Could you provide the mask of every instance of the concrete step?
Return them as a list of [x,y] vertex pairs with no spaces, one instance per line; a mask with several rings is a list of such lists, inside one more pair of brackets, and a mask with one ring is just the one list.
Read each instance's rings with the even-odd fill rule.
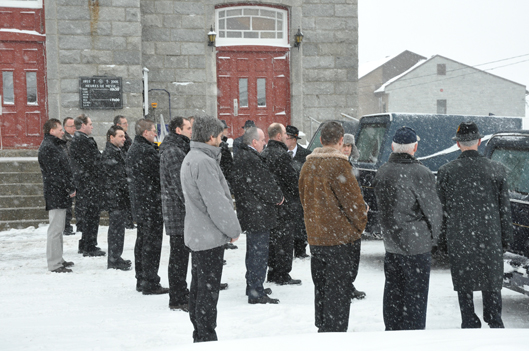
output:
[[43,196],[43,184],[29,183],[31,184],[0,184],[0,196],[17,195],[30,195],[28,196],[38,195]]
[[41,172],[0,172],[0,184],[16,184],[23,183],[42,184],[42,177]]
[[26,157],[37,157],[38,153],[38,149],[3,149],[5,150],[0,150],[0,157],[2,158],[13,157],[11,158]]
[[32,226],[38,228],[40,224],[48,224],[48,219],[44,219],[46,220],[30,220],[8,221],[0,221],[0,231],[3,231],[11,229],[23,229]]
[[11,208],[19,208],[36,207],[40,207],[44,208],[45,204],[44,197],[41,195],[28,196],[20,195],[14,195],[12,196],[0,196],[0,209]]
[[26,158],[0,158],[0,172],[40,172],[40,167],[38,161],[36,157]]
[[44,207],[30,207],[28,208],[6,208],[0,209],[0,218],[4,221],[32,220],[48,219],[48,214]]

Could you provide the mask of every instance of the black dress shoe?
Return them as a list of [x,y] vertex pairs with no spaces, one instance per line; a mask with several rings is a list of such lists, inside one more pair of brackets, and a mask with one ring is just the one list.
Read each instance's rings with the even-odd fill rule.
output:
[[228,283],[220,283],[220,287],[219,290],[227,290],[228,288]]
[[108,262],[107,269],[115,269],[125,271],[131,270],[131,264],[127,263],[128,262],[122,261],[123,262],[117,261],[119,262],[109,263]]
[[65,229],[63,232],[63,234],[64,236],[75,235],[75,232],[73,232],[72,228],[68,228],[70,229]]
[[142,292],[142,288],[141,283],[140,281],[137,281],[136,287],[136,291],[138,292]]
[[352,294],[352,299],[361,299],[365,298],[366,294],[365,292],[357,290],[358,289],[354,288]]
[[96,248],[96,249],[89,251],[84,251],[83,254],[84,257],[101,257],[106,255],[106,252],[105,252],[101,250]]
[[71,269],[63,267],[62,265],[61,267],[60,267],[56,269],[51,271],[51,272],[58,273],[69,273],[74,272]]
[[265,287],[264,292],[266,295],[271,295],[272,293],[272,289],[270,288],[266,288]]
[[298,255],[295,255],[295,258],[303,259],[308,258],[311,256],[305,253],[302,254]]
[[74,266],[74,262],[70,262],[64,261],[62,264],[62,265],[64,268],[68,268]]
[[169,288],[165,288],[160,285],[152,289],[142,288],[142,294],[145,295],[158,295],[165,294],[169,293]]
[[189,312],[189,308],[188,304],[179,304],[177,305],[169,304],[169,308],[172,310],[178,311]]
[[225,249],[227,250],[229,249],[233,250],[238,249],[238,246],[237,246],[232,243],[228,243],[225,245]]
[[269,296],[265,295],[262,296],[258,298],[248,298],[248,303],[251,304],[279,304],[279,300],[278,299],[270,298]]

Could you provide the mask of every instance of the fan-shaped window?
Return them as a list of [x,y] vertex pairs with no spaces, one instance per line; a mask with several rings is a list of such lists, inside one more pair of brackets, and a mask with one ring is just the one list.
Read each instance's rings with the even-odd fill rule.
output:
[[241,45],[258,45],[281,46],[288,46],[287,23],[287,11],[280,9],[256,6],[250,7],[231,7],[216,9],[217,33],[216,46]]

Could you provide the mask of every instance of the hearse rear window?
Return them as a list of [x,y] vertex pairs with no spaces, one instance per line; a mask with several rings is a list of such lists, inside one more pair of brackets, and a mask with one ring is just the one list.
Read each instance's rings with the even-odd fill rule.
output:
[[503,163],[507,169],[507,178],[509,186],[509,190],[525,195],[529,194],[529,150],[498,149],[495,149],[490,159]]
[[361,128],[356,144],[360,156],[357,162],[366,163],[376,163],[378,159],[383,139],[387,129],[387,124],[363,124]]

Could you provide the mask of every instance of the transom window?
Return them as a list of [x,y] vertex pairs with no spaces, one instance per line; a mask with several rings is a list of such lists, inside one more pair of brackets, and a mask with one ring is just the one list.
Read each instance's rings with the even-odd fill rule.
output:
[[11,7],[30,8],[42,8],[42,0],[0,0],[0,7]]
[[217,29],[218,33],[216,41],[216,46],[239,45],[259,45],[282,46],[288,46],[287,25],[287,10],[257,6],[252,6],[248,7],[233,7],[216,9]]

